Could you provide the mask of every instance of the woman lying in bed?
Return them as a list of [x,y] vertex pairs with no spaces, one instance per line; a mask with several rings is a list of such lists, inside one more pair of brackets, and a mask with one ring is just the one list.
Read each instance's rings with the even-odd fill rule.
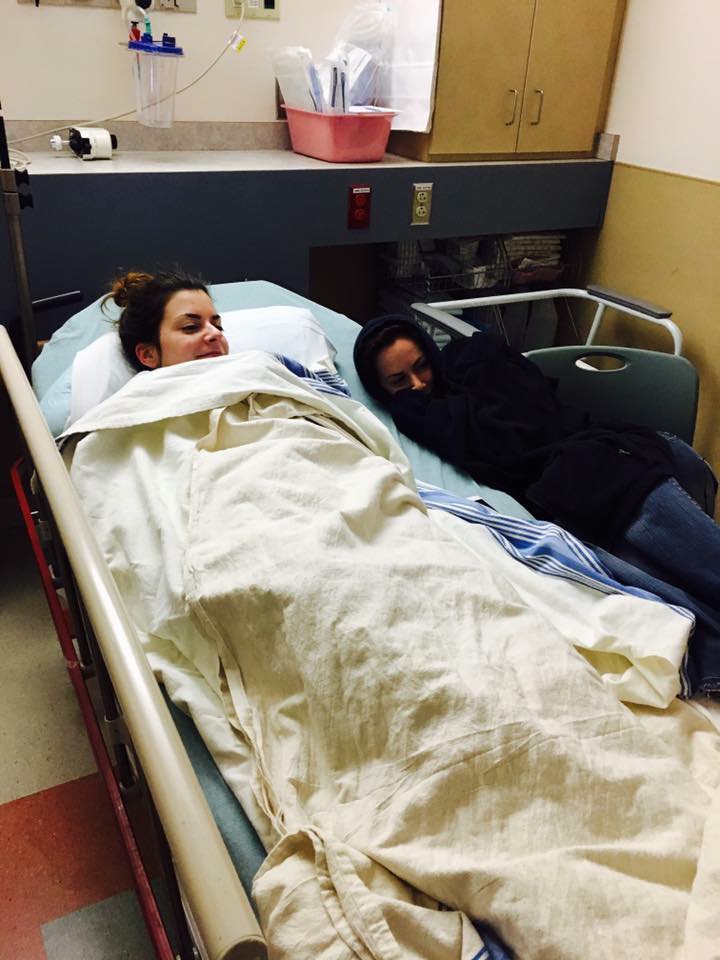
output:
[[354,359],[359,376],[368,392],[389,410],[399,430],[484,483],[510,493],[538,517],[554,521],[584,540],[608,549],[614,555],[686,591],[715,612],[720,614],[720,527],[711,520],[717,483],[705,461],[678,438],[628,424],[590,424],[585,414],[558,401],[553,384],[530,361],[493,334],[481,333],[451,342],[441,351],[419,325],[406,316],[377,317],[363,328],[356,341]]
[[118,325],[120,338],[127,361],[138,371],[172,365],[196,359],[228,355],[228,344],[223,332],[221,319],[203,281],[183,272],[168,272],[153,274],[132,272],[117,278],[105,300],[113,299],[122,310]]
[[156,673],[193,718],[270,852],[253,890],[273,958],[468,960],[489,955],[471,920],[488,920],[524,960],[586,960],[587,956],[628,960],[711,955],[717,908],[711,894],[720,856],[703,834],[712,799],[658,737],[647,730],[588,662],[595,648],[611,673],[630,669],[621,649],[652,672],[666,651],[688,634],[682,615],[657,603],[535,573],[517,561],[488,530],[424,507],[403,454],[380,422],[359,404],[343,396],[324,397],[269,354],[224,355],[213,307],[195,290],[167,292],[157,330],[132,349],[158,372],[135,379],[77,423],[71,475]]

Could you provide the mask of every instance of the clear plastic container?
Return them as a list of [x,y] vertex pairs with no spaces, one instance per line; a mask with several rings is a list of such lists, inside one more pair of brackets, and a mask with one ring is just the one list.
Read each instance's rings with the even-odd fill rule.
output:
[[165,128],[172,126],[174,119],[175,97],[178,59],[183,55],[182,48],[174,46],[174,39],[164,35],[162,43],[149,40],[135,41],[127,44],[133,55],[132,69],[135,89],[137,121],[145,126]]
[[332,114],[319,113],[285,106],[292,148],[297,153],[332,162],[370,162],[382,160],[390,134],[393,112],[379,112]]

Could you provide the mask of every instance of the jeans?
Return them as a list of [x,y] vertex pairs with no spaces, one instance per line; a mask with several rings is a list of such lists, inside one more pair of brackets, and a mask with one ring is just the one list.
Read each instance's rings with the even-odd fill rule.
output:
[[695,613],[697,625],[689,646],[686,674],[692,693],[720,692],[720,526],[712,520],[717,482],[708,465],[693,449],[676,437],[665,435],[671,446],[676,467],[676,475],[654,487],[609,553],[597,550],[602,561],[618,581],[649,590],[669,602],[683,606]]
[[484,941],[486,949],[485,953],[481,952],[478,956],[485,960],[515,960],[516,954],[503,943],[498,934],[490,927],[482,922],[475,920],[471,920]]
[[717,483],[708,465],[693,449],[675,437],[668,436],[676,463],[676,476],[662,482],[651,491],[612,549],[612,553],[657,578],[675,585],[720,614],[720,528],[712,518]]
[[718,482],[706,461],[689,445],[674,435],[663,432],[661,434],[669,443],[675,466],[675,477],[683,488],[698,504],[707,515],[712,517],[714,512],[715,497],[718,487]]

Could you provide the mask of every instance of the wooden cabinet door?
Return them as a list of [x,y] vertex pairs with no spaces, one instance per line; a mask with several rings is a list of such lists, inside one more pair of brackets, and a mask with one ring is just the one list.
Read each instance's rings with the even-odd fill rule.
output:
[[520,118],[535,0],[445,0],[438,63],[431,154],[463,154],[512,153],[515,149]]
[[602,101],[609,61],[614,54],[613,43],[618,0],[537,0],[530,49],[530,53],[517,146],[518,153],[592,151]]

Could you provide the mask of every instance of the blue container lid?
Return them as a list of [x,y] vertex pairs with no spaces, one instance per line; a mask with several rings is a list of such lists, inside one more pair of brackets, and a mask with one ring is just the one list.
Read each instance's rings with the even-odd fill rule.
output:
[[128,42],[128,49],[148,53],[178,55],[183,56],[183,48],[176,46],[175,37],[169,35],[164,33],[161,41],[153,41],[151,34],[145,33],[140,41],[132,40]]

